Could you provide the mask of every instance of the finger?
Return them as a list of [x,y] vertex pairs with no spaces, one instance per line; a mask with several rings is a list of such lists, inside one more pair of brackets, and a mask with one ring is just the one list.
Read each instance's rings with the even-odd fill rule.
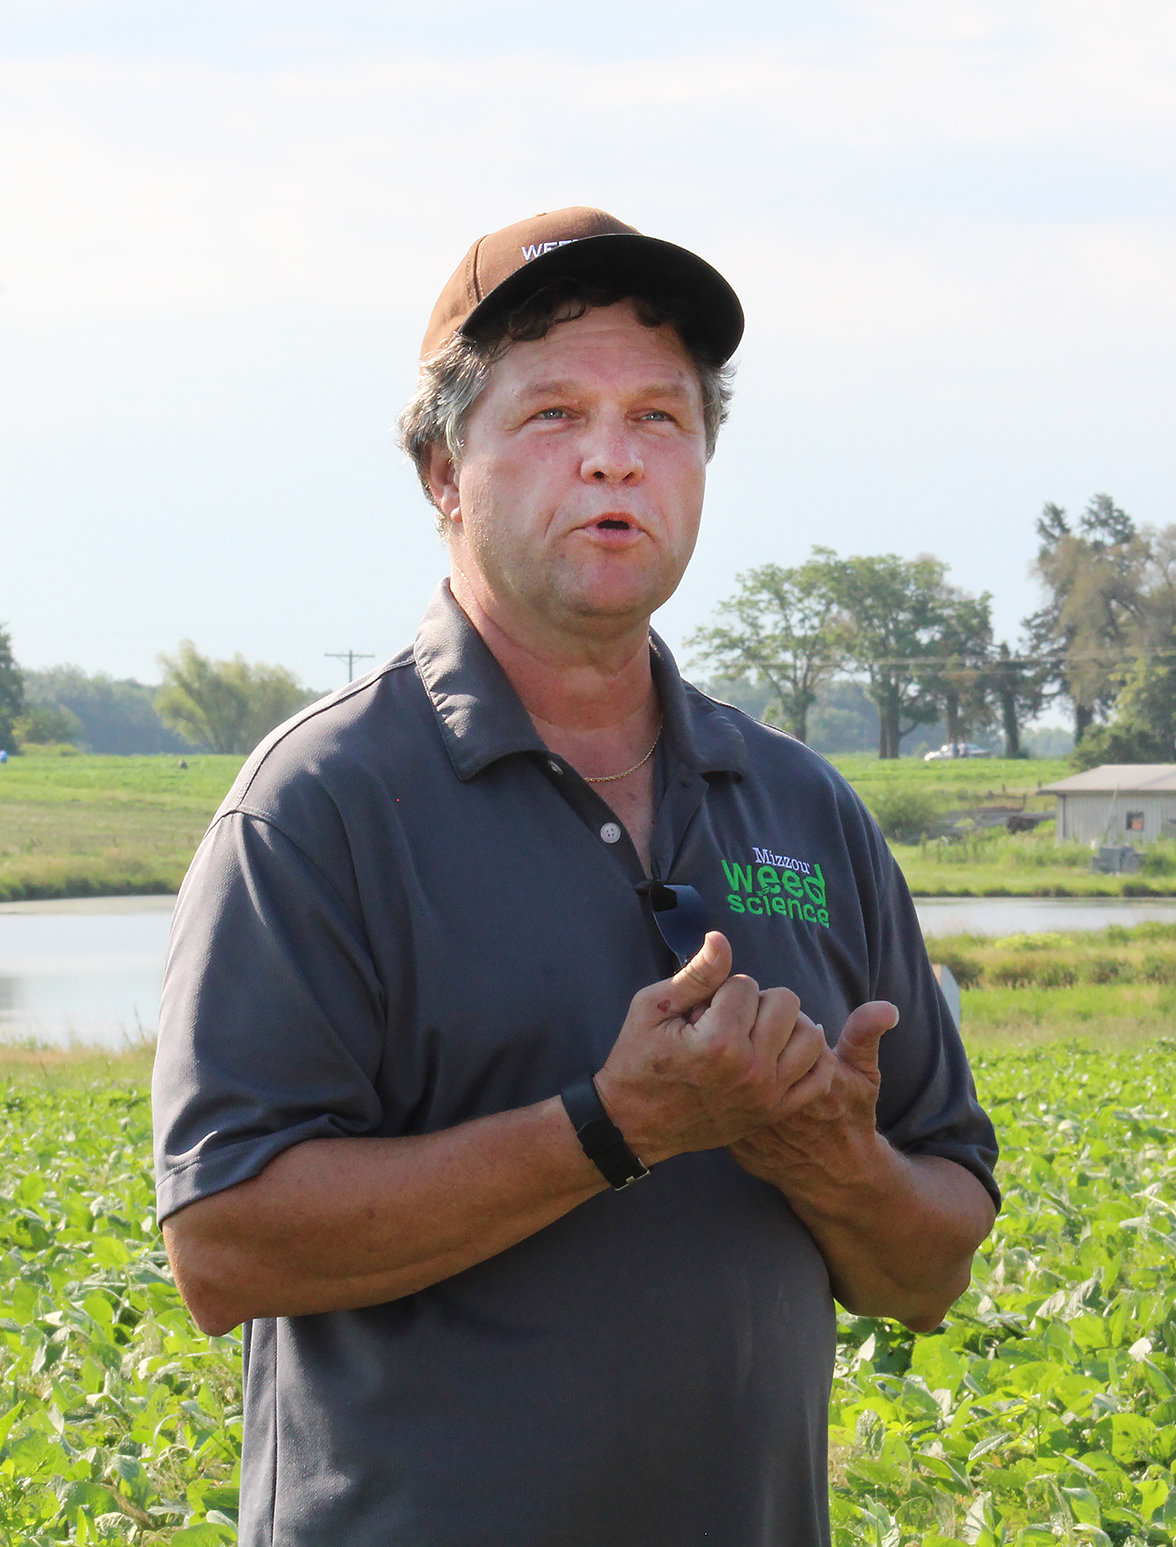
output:
[[838,1069],[838,1061],[831,1049],[823,1045],[812,1065],[789,1089],[782,1105],[782,1116],[791,1117],[805,1108],[829,1095]]
[[787,988],[778,987],[759,993],[754,1026],[751,1031],[752,1041],[765,1069],[770,1069],[778,1060],[792,1035],[798,1019],[800,1004],[798,996]]
[[718,989],[709,1003],[692,1011],[686,1020],[706,1039],[726,1043],[744,1061],[748,1055],[748,1043],[754,1034],[760,999],[759,985],[752,979],[740,973],[729,977]]
[[827,1053],[832,1058],[822,1030],[801,1012],[796,1018],[796,1023],[788,1040],[777,1061],[777,1079],[782,1090],[786,1092],[807,1076]]
[[897,1007],[887,1001],[873,1001],[860,1006],[852,1012],[846,1021],[835,1049],[837,1057],[843,1062],[865,1074],[876,1077],[878,1073],[878,1046],[882,1036],[898,1023],[899,1013]]
[[701,949],[676,975],[661,987],[657,1000],[659,1012],[666,1016],[683,1016],[696,1007],[708,1003],[730,975],[732,960],[731,948],[725,936],[715,930],[707,933]]

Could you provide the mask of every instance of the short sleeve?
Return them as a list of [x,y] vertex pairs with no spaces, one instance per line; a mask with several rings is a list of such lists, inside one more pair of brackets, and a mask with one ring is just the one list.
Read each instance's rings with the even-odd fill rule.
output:
[[379,1131],[382,1113],[374,1082],[385,1041],[384,998],[362,925],[332,883],[297,844],[266,819],[234,811],[219,817],[197,853],[177,903],[165,973],[153,1086],[158,1214],[161,1219],[195,1201],[255,1176],[283,1150],[311,1138],[368,1135]]
[[976,1175],[999,1209],[1001,1199],[993,1171],[999,1151],[992,1123],[979,1103],[962,1039],[932,970],[915,907],[904,878],[879,836],[881,884],[876,919],[872,997],[893,1001],[900,1010],[900,1022],[882,1038],[878,1055],[882,1079],[879,1096],[878,1127],[892,1144],[905,1153],[944,1156]]

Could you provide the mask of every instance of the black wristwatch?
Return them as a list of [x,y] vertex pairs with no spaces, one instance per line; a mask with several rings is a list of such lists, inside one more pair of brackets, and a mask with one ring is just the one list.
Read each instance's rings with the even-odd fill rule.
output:
[[585,1154],[591,1159],[614,1190],[621,1190],[650,1174],[649,1168],[629,1149],[621,1132],[608,1116],[592,1079],[587,1078],[566,1087],[561,1093],[561,1098]]

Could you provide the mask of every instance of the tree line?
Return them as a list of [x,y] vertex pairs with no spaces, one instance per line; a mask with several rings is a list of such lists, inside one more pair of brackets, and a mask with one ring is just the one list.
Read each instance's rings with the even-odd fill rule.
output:
[[73,743],[97,752],[152,753],[201,749],[221,753],[248,753],[269,730],[321,695],[301,684],[286,667],[247,663],[241,654],[219,662],[201,654],[189,640],[182,641],[175,654],[158,657],[164,681],[155,688],[130,679],[115,680],[103,672],[91,675],[72,665],[22,673],[13,656],[9,633],[0,626],[0,749],[13,753],[22,745]]
[[1015,642],[994,639],[990,592],[977,596],[948,583],[948,565],[929,554],[907,560],[895,554],[843,557],[816,546],[799,566],[762,565],[737,577],[738,591],[719,606],[715,624],[698,629],[687,642],[700,666],[722,679],[748,678],[768,686],[774,698],[769,715],[800,740],[807,741],[808,716],[822,688],[839,676],[858,679],[879,713],[878,757],[896,758],[903,738],[918,726],[943,722],[949,742],[998,730],[1007,757],[1021,757],[1023,726],[1051,703],[1066,704],[1073,716],[1076,761],[1086,767],[1101,762],[1171,761],[1176,740],[1176,528],[1140,528],[1107,494],[1097,494],[1075,521],[1057,504],[1047,503],[1035,526],[1039,546],[1031,569],[1042,590],[1042,606],[1022,623],[1023,635]]
[[[843,557],[820,546],[799,566],[761,565],[737,577],[737,590],[687,642],[697,664],[721,682],[747,679],[771,692],[766,715],[806,742],[812,706],[838,682],[858,683],[878,713],[878,757],[895,758],[910,731],[942,722],[949,742],[999,733],[1006,757],[1022,757],[1022,728],[1049,704],[1064,704],[1072,716],[1076,759],[1083,767],[1102,762],[1167,762],[1176,757],[1176,527],[1140,527],[1106,494],[1097,494],[1075,520],[1058,504],[1047,503],[1036,523],[1037,549],[1032,568],[1043,598],[1016,641],[994,639],[990,592],[974,595],[948,582],[948,565],[930,554],[908,559],[892,554]],[[64,669],[22,674],[0,627],[0,746],[14,751],[19,741],[81,741],[107,751],[89,731],[96,698],[134,723],[147,751],[200,746],[216,752],[248,752],[269,730],[317,696],[284,667],[205,658],[189,640],[159,659],[164,681],[158,690]]]

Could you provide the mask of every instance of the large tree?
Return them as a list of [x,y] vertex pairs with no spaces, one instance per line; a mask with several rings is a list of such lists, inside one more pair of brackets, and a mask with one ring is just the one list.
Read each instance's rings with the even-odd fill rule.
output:
[[1137,536],[1147,549],[1139,575],[1138,594],[1127,633],[1129,647],[1113,676],[1116,692],[1107,722],[1089,729],[1074,754],[1079,766],[1092,767],[1100,763],[1171,762],[1176,755],[1176,526],[1156,531],[1145,527]]
[[0,748],[10,753],[17,751],[14,723],[24,710],[25,700],[22,674],[13,657],[10,634],[4,626],[0,624]]
[[1149,557],[1149,540],[1107,494],[1094,495],[1073,530],[1063,507],[1047,502],[1037,525],[1039,547],[1034,569],[1046,595],[1042,609],[1025,620],[1032,647],[1047,669],[1055,696],[1065,695],[1074,707],[1075,742],[1079,743],[1096,719],[1108,712],[1122,684],[1124,668],[1135,652],[1143,618],[1142,588]]
[[1176,755],[1176,668],[1169,662],[1158,662],[1141,655],[1128,671],[1108,723],[1093,727],[1074,751],[1074,761],[1079,768],[1091,768],[1106,763],[1171,763]]
[[1003,640],[988,663],[987,677],[992,697],[995,701],[1004,738],[1004,754],[1006,758],[1020,758],[1023,754],[1020,737],[1024,722],[1039,713],[1045,702],[1046,674],[1036,662],[1014,654],[1007,642]]
[[987,592],[977,598],[944,583],[940,588],[938,625],[933,642],[936,659],[922,680],[922,687],[940,704],[948,742],[960,742],[989,722],[990,715],[988,666],[992,642],[991,597]]
[[940,712],[935,685],[935,666],[943,659],[939,641],[946,623],[945,606],[952,594],[945,584],[946,564],[927,554],[909,561],[893,554],[847,558],[837,563],[837,591],[844,621],[847,657],[865,676],[868,692],[879,712],[879,759],[898,758],[902,737],[921,724],[935,723]]
[[285,667],[249,664],[239,655],[224,661],[213,661],[199,654],[191,640],[184,640],[174,656],[159,655],[165,678],[155,703],[161,718],[194,744],[203,744],[220,753],[247,753],[273,728],[314,698]]
[[724,678],[746,678],[768,685],[774,697],[774,707],[785,729],[802,741],[807,741],[807,719],[819,687],[832,676],[841,659],[842,630],[838,622],[837,561],[831,550],[816,548],[808,562],[788,569],[769,563],[737,576],[739,591],[717,608],[722,623],[698,629],[686,642],[696,653],[696,659]]

